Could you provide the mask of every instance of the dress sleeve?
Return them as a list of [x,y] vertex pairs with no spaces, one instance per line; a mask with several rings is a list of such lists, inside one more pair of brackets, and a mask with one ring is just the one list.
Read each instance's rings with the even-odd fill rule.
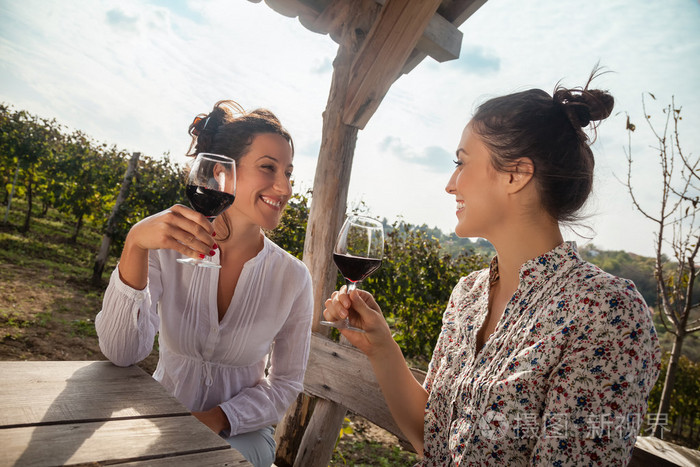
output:
[[291,310],[284,324],[274,339],[270,360],[269,373],[255,386],[245,389],[229,400],[220,404],[230,423],[230,435],[253,431],[279,422],[290,405],[303,389],[303,381],[309,354],[313,308],[311,276],[305,267],[306,276],[292,305]]
[[631,282],[614,279],[619,286],[611,288],[593,286],[579,301],[581,318],[575,328],[567,329],[571,334],[570,344],[564,351],[559,365],[554,368],[549,378],[549,387],[543,415],[543,432],[534,448],[531,461],[533,465],[628,465],[642,420],[647,409],[647,398],[658,376],[660,367],[660,349],[649,310],[634,286]]
[[114,269],[104,296],[102,309],[95,318],[95,325],[101,351],[111,362],[118,366],[127,366],[132,365],[146,358],[151,352],[153,348],[155,335],[159,327],[159,317],[157,313],[157,305],[162,289],[161,283],[159,262],[152,252],[149,256],[149,277],[146,287],[142,290],[136,290],[127,285],[120,279],[118,266]]

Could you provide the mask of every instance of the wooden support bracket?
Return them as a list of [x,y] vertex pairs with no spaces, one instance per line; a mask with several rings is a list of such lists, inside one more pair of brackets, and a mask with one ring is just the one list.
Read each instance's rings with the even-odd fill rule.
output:
[[418,2],[410,0],[387,0],[356,57],[351,68],[343,116],[344,123],[362,129],[376,110],[391,85],[399,75],[404,65],[440,4],[442,0],[423,0]]

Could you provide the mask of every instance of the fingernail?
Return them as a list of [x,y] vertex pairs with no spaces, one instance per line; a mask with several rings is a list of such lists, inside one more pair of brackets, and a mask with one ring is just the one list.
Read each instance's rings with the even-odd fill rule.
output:
[[203,254],[199,254],[200,259],[204,259],[205,257],[205,255]]
[[214,249],[218,249],[218,246],[215,242],[212,248]]
[[342,319],[346,318],[348,314],[346,310],[342,309],[340,309],[338,314]]
[[210,250],[209,254],[210,256],[214,256],[215,255],[215,251],[214,250]]

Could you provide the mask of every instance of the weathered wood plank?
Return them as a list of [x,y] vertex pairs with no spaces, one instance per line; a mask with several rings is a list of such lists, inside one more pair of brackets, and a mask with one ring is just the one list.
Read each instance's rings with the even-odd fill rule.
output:
[[[112,421],[11,428],[0,429],[0,465],[44,466],[55,465],[68,465],[82,463],[112,463],[180,455],[223,449],[230,451],[232,462],[236,459],[235,451],[231,449],[228,443],[208,429],[202,429],[201,423],[190,415],[160,418],[119,420]],[[154,442],[149,444],[144,443],[144,439],[151,438]]]
[[[291,17],[298,16],[299,22],[307,29],[318,34],[329,34],[337,44],[340,40],[339,29],[357,14],[358,9],[357,0],[266,0],[267,5],[284,16]],[[442,62],[458,58],[461,46],[462,34],[456,26],[436,12],[430,20],[423,34],[416,44],[414,52],[411,57],[420,56],[420,60],[412,64],[411,69],[426,56],[430,56],[438,62]],[[384,5],[387,0],[373,0],[379,5]],[[260,0],[248,0],[258,4]],[[487,0],[479,0],[482,4]]]
[[[438,62],[444,62],[458,58],[460,53],[463,34],[457,27],[437,12],[430,19],[423,33],[417,42],[415,50],[423,53],[423,56],[430,56]],[[379,4],[384,5],[387,0],[374,0]]]
[[0,365],[0,374],[4,375],[0,386],[0,426],[15,426],[62,421],[92,421],[141,416],[182,415],[189,414],[188,410],[168,393],[162,386],[139,367],[120,368],[107,361],[81,362],[52,362],[48,372],[45,362],[24,362],[2,361]]
[[486,3],[487,0],[455,0],[448,2],[446,1],[441,5],[440,12],[444,18],[456,26],[460,26],[482,6]]
[[700,451],[694,450],[680,446],[652,437],[638,437],[635,446],[629,467],[666,466],[671,466],[694,467],[700,465]]
[[[337,343],[318,335],[312,335],[311,350],[304,383],[305,393],[340,404],[349,410],[365,418],[395,435],[401,439],[405,439],[404,435],[396,424],[388,408],[369,361],[364,354],[355,348]],[[423,380],[424,374],[418,371],[414,371],[414,375],[419,382]]]
[[176,457],[166,457],[158,459],[151,459],[143,461],[130,462],[118,465],[128,467],[248,467],[252,465],[235,449],[211,451],[201,453],[175,456]]
[[405,63],[440,4],[440,0],[426,0],[419,2],[408,0],[387,0],[363,45],[356,57],[351,69],[343,117],[344,122],[360,129],[364,127],[378,107],[391,85],[399,75]]

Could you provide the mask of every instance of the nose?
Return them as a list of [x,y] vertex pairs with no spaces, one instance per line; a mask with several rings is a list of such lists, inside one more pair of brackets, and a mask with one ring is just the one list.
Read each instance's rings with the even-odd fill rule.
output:
[[277,192],[288,197],[291,196],[292,192],[291,180],[288,178],[284,172],[281,172],[275,179],[274,187]]
[[456,191],[455,184],[456,171],[454,171],[449,180],[445,188],[445,191],[450,194],[454,195]]

